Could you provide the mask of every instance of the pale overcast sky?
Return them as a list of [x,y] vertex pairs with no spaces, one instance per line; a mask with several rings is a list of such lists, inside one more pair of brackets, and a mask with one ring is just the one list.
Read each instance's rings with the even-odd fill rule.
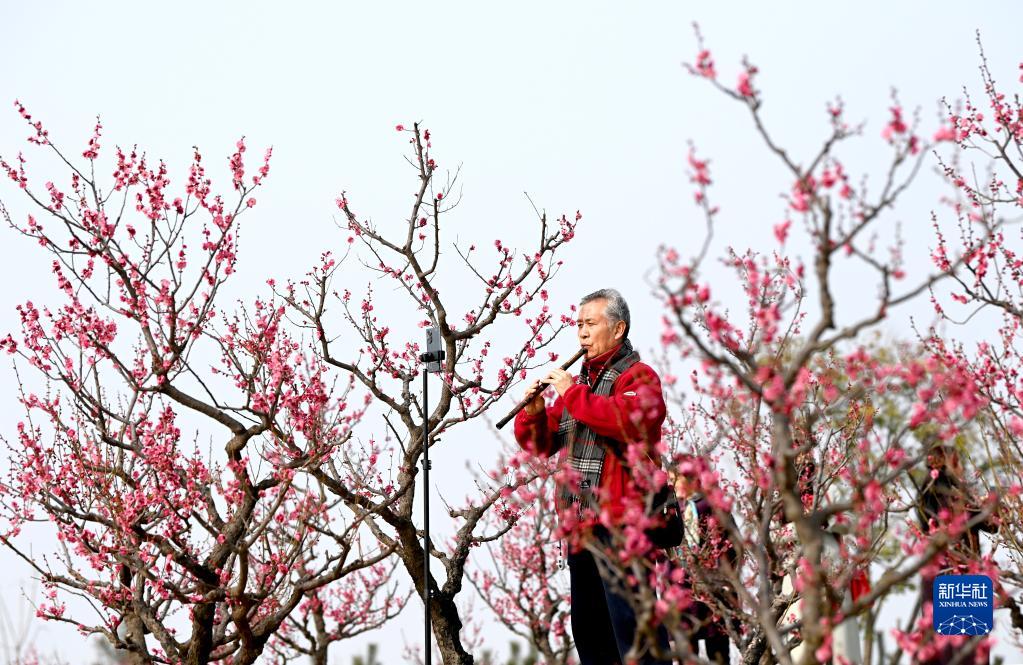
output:
[[[450,167],[462,164],[463,204],[449,219],[448,234],[487,244],[497,236],[516,246],[534,238],[534,216],[523,192],[551,213],[582,211],[584,220],[552,295],[560,308],[597,287],[616,285],[632,301],[636,345],[643,351],[657,344],[659,310],[643,279],[661,242],[694,252],[703,232],[685,174],[688,139],[712,162],[715,198],[722,208],[713,256],[729,245],[773,249],[771,227],[785,216],[780,194],[792,184],[753,133],[746,112],[682,70],[698,51],[690,23],[699,21],[723,82],[734,83],[744,53],[760,67],[765,116],[779,140],[804,160],[826,131],[825,104],[841,94],[850,120],[867,120],[864,142],[845,154],[853,176],[872,168],[877,182],[892,86],[907,108],[921,106],[926,136],[938,126],[936,100],[978,87],[976,30],[980,29],[996,78],[1018,87],[1018,29],[1023,20],[1019,2],[890,2],[622,3],[594,2],[279,3],[259,2],[6,2],[0,8],[0,37],[5,59],[0,75],[0,154],[10,157],[23,148],[27,130],[9,103],[18,97],[49,127],[52,139],[78,152],[88,139],[96,113],[103,115],[105,147],[136,144],[169,162],[178,180],[195,144],[215,167],[224,166],[238,136],[246,135],[254,157],[273,144],[272,174],[244,228],[240,272],[229,293],[252,300],[267,277],[297,277],[327,248],[341,249],[345,237],[332,225],[334,197],[344,188],[358,209],[383,225],[401,221],[416,182],[404,161],[405,139],[393,126],[421,120],[433,131],[436,158]],[[0,336],[18,329],[14,305],[29,299],[54,302],[46,256],[6,228],[0,241]],[[921,275],[932,239],[927,219],[940,190],[930,175],[884,224],[902,220],[910,269]],[[416,644],[421,610],[414,600],[402,620],[369,640],[385,643],[384,663],[400,662],[400,631]],[[438,485],[460,474],[471,454],[448,448],[434,465]],[[28,571],[4,551],[3,596],[10,607]],[[6,405],[0,428],[8,436],[20,416],[12,401],[13,377],[7,368],[0,375]],[[40,635],[75,662],[78,637],[61,629],[42,627]],[[0,184],[0,196],[19,217],[27,210],[10,182]],[[335,648],[335,662],[347,664],[366,640]],[[856,282],[846,292],[855,302],[868,303],[873,289]],[[908,334],[906,313],[896,313],[889,330]],[[508,635],[494,629],[493,647],[505,651]]]

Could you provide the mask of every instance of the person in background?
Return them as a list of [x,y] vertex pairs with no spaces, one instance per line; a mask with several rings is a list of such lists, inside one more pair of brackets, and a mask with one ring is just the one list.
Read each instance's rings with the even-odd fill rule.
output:
[[734,570],[737,563],[737,553],[706,497],[701,491],[694,475],[687,472],[696,461],[690,456],[682,456],[678,460],[673,480],[676,493],[683,510],[685,531],[683,543],[672,551],[674,563],[686,568],[683,586],[693,592],[693,578],[700,580],[697,591],[709,594],[706,601],[695,597],[682,619],[690,635],[690,645],[694,653],[698,653],[699,642],[703,640],[708,661],[721,665],[728,665],[730,661],[730,642],[726,624],[717,607],[737,607],[738,597],[732,587],[729,571]]
[[[965,480],[958,451],[951,444],[937,443],[930,448],[927,460],[928,474],[918,491],[917,514],[923,534],[929,534],[934,528],[947,523],[952,516],[965,514],[968,520],[973,521],[982,513],[980,504]],[[933,616],[933,589],[935,577],[943,574],[966,573],[970,564],[980,561],[981,553],[980,531],[995,533],[999,529],[997,519],[990,518],[979,521],[967,529],[926,567],[922,570],[920,592],[920,606],[924,616]],[[988,665],[990,647],[986,639],[974,643],[965,654],[959,652],[963,649],[962,639],[938,636],[930,626],[926,633],[922,657],[918,658],[919,665],[936,665],[956,661],[965,665]]]

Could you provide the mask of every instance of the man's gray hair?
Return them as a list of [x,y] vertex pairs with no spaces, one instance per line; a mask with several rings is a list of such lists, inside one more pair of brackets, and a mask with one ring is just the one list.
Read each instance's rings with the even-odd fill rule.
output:
[[605,315],[611,327],[615,326],[617,322],[621,321],[625,323],[625,331],[623,337],[627,339],[631,325],[629,308],[627,303],[619,291],[615,289],[600,289],[582,298],[579,305],[584,305],[594,300],[603,299],[607,300]]

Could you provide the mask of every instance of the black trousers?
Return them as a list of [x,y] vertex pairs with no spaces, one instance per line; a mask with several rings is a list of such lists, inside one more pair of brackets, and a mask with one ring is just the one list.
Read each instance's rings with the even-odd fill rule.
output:
[[[585,550],[568,555],[571,585],[571,619],[573,636],[581,665],[619,665],[625,662],[624,656],[632,645],[636,630],[636,619],[634,611],[625,599],[615,592],[611,584],[602,578],[592,554]],[[639,665],[671,665],[671,660],[659,660],[646,653],[637,661]],[[658,626],[657,639],[661,649],[668,650],[668,636],[664,626]]]

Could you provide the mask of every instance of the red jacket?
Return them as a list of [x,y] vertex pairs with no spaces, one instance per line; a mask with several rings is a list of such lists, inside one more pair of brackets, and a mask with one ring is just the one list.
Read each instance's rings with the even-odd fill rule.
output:
[[[524,409],[518,413],[515,422],[515,438],[523,449],[545,456],[556,454],[552,434],[557,431],[564,409],[580,423],[585,424],[598,434],[608,437],[621,444],[614,455],[610,451],[605,455],[599,485],[600,494],[607,497],[609,511],[613,519],[621,518],[621,498],[630,482],[629,474],[620,457],[628,444],[638,442],[645,443],[653,449],[653,444],[659,442],[666,409],[659,378],[654,370],[643,362],[637,362],[628,369],[614,382],[610,396],[599,396],[591,393],[587,385],[577,383],[572,386],[543,413],[529,416]],[[616,351],[618,347],[584,363],[582,372],[593,382]]]

